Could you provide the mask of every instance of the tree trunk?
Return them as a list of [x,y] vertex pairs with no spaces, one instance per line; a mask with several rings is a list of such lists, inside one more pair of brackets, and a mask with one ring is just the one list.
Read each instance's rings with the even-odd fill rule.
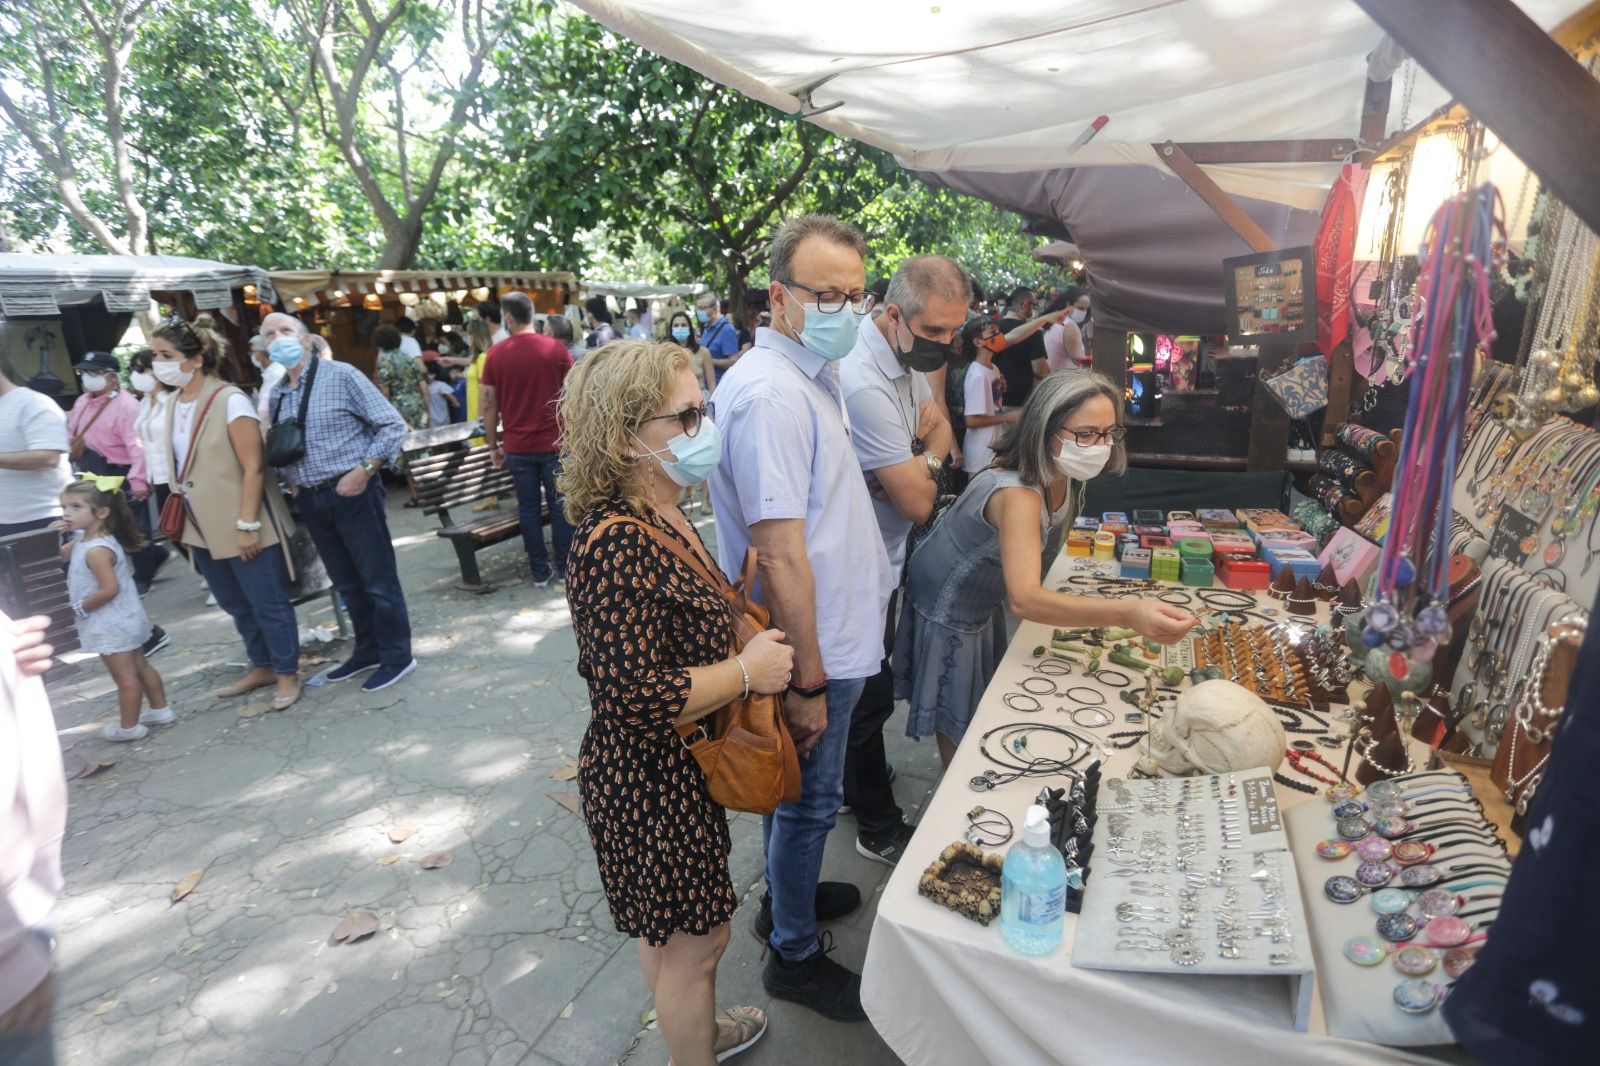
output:
[[727,287],[727,295],[730,302],[730,314],[736,325],[750,330],[751,324],[747,306],[748,292],[748,269],[740,265],[730,265],[730,272]]
[[414,267],[419,250],[423,218],[422,212],[414,210],[391,226],[385,226],[385,243],[378,265],[379,269],[394,270],[410,269]]

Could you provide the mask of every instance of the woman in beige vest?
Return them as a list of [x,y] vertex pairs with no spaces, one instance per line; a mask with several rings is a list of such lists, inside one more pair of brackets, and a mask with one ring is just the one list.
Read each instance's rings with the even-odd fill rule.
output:
[[187,518],[181,541],[190,551],[219,605],[231,615],[247,650],[251,670],[218,695],[231,698],[268,685],[276,686],[272,707],[277,711],[292,705],[300,695],[298,626],[288,593],[290,579],[285,547],[293,525],[275,480],[266,472],[258,409],[243,391],[218,376],[228,373],[221,335],[180,321],[163,326],[152,334],[153,374],[177,393],[168,415],[166,437],[171,447],[171,488],[185,500]]

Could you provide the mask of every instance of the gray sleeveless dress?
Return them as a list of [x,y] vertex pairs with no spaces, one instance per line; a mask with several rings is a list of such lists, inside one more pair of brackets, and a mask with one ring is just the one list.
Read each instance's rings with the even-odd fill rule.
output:
[[[983,515],[992,494],[999,489],[1024,487],[1018,473],[991,467],[977,474],[908,561],[905,603],[896,636],[893,662],[896,696],[910,701],[906,735],[918,739],[940,733],[959,743],[1006,648],[1005,589],[998,532]],[[1059,552],[1072,507],[1075,485],[1070,484],[1062,507],[1041,517],[1042,564],[1046,570]]]

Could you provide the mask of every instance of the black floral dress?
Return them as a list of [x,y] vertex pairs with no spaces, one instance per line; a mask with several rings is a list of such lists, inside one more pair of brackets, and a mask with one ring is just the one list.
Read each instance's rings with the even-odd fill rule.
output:
[[673,727],[691,691],[688,669],[725,659],[733,640],[726,602],[679,559],[633,522],[613,525],[591,539],[592,530],[605,518],[621,515],[642,519],[684,544],[683,537],[654,515],[642,516],[617,499],[599,505],[578,524],[567,566],[566,585],[579,653],[579,671],[588,684],[593,714],[581,746],[579,781],[584,811],[616,929],[658,947],[678,931],[701,935],[730,920],[737,905],[728,867],[730,841],[724,809],[710,799],[700,767]]

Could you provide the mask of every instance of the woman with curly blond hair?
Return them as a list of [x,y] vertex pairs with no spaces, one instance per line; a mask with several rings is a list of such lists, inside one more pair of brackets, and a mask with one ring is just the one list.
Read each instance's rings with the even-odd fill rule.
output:
[[[677,504],[683,488],[704,481],[720,457],[720,438],[685,351],[674,344],[622,341],[595,350],[570,371],[563,386],[560,492],[575,530],[565,578],[579,653],[579,671],[588,684],[593,714],[581,747],[579,780],[585,815],[614,923],[621,932],[640,939],[640,963],[655,1000],[661,1028],[676,1066],[710,1066],[753,1044],[765,1032],[766,1016],[754,1007],[715,1011],[715,975],[737,903],[728,868],[730,842],[724,810],[710,798],[701,769],[679,734],[678,726],[700,720],[744,693],[782,693],[789,679],[793,656],[780,631],[764,631],[735,656],[727,602],[696,570],[715,575],[717,563]],[[669,544],[698,560],[693,566]]]

